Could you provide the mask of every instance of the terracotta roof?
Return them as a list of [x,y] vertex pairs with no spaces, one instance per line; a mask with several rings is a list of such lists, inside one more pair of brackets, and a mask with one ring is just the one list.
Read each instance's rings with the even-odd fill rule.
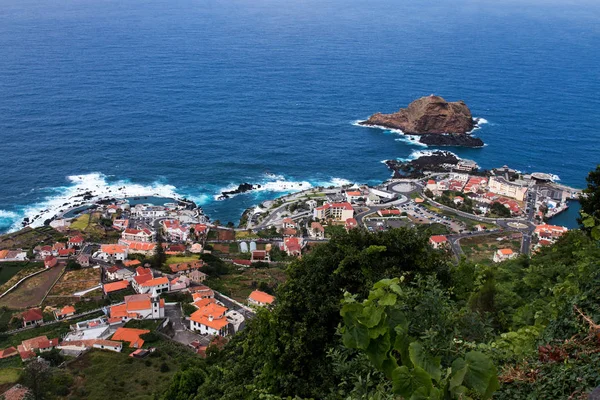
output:
[[198,269],[202,268],[205,264],[203,260],[197,260],[199,261],[187,262],[188,263],[169,264],[169,266],[170,270],[174,273],[194,269]]
[[297,234],[297,230],[293,228],[286,228],[285,230],[284,228],[283,234],[289,236],[295,236]]
[[249,295],[249,299],[262,303],[271,304],[275,301],[275,297],[267,293],[261,291],[255,290]]
[[231,261],[233,262],[233,263],[238,265],[242,265],[249,266],[252,264],[252,261],[248,260],[235,259]]
[[14,356],[18,355],[18,352],[16,348],[11,346],[5,349],[0,350],[0,359],[8,358]]
[[144,340],[140,338],[140,334],[141,335],[151,332],[149,330],[143,329],[138,329],[119,327],[111,339],[120,341],[129,342],[129,347],[135,347],[139,348],[143,346]]
[[324,210],[330,208],[341,208],[347,210],[353,210],[353,209],[350,203],[346,202],[341,202],[343,203],[327,203],[320,207],[315,208],[318,210]]
[[429,185],[432,184],[436,184],[436,181],[434,180],[428,180],[427,184]]
[[120,268],[116,266],[112,266],[107,269],[108,274],[109,273],[115,273],[119,271],[120,269]]
[[22,313],[22,317],[25,323],[26,322],[31,322],[38,321],[43,319],[43,313],[41,309],[37,308],[32,308]]
[[141,261],[137,260],[128,260],[123,262],[123,265],[128,267],[132,267],[136,266],[141,265]]
[[70,243],[82,243],[84,240],[84,238],[80,236],[73,236],[75,237],[71,237],[69,240]]
[[151,275],[138,275],[133,277],[134,281],[139,285],[140,285],[148,281],[153,279],[153,276]]
[[363,194],[359,191],[349,191],[345,193],[349,196],[360,196]]
[[197,300],[194,301],[193,304],[195,306],[199,309],[207,306],[210,304],[215,303],[215,302],[214,298],[207,297],[205,298],[201,298]]
[[73,315],[76,311],[75,307],[68,305],[59,310],[57,310],[56,314],[57,316],[61,316],[71,314],[73,313]]
[[3,399],[8,400],[23,400],[29,397],[30,393],[29,388],[19,385],[21,384],[16,384],[1,395]]
[[126,280],[120,280],[122,281],[113,282],[104,284],[103,289],[105,293],[109,293],[117,291],[127,289],[125,288],[129,287],[129,282]]
[[283,223],[286,224],[294,224],[295,226],[295,223],[291,218],[287,217],[283,219]]
[[324,229],[322,225],[318,222],[312,222],[311,225],[311,229],[319,231],[324,231]]
[[75,250],[71,248],[72,249],[62,249],[58,250],[59,257],[60,256],[67,256],[73,254],[75,254]]
[[194,227],[194,231],[195,229],[196,233],[202,233],[206,231],[207,230],[207,226],[204,224],[197,224]]
[[345,225],[347,229],[351,229],[357,227],[358,223],[356,219],[354,218],[349,218],[345,221]]
[[198,323],[216,330],[219,330],[223,328],[228,325],[228,322],[224,315],[227,310],[227,308],[219,305],[215,303],[211,303],[199,309],[191,314],[190,319]]
[[127,241],[127,245],[130,250],[145,251],[150,251],[154,249],[156,245],[155,243],[149,242],[129,241]]
[[157,286],[159,285],[168,284],[169,282],[168,278],[166,277],[160,277],[158,278],[154,278],[140,283],[140,286],[147,287]]
[[435,235],[430,237],[430,241],[434,242],[435,243],[443,243],[447,242],[447,240],[446,236],[442,235]]
[[101,250],[103,253],[110,254],[114,254],[125,253],[126,251],[126,247],[121,245],[115,244],[107,244],[101,246]]
[[512,249],[506,248],[502,249],[499,249],[498,252],[503,255],[512,255],[513,253]]

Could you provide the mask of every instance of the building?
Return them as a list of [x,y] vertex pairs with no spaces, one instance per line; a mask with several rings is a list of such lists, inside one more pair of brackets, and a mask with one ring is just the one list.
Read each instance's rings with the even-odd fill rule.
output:
[[333,219],[341,221],[345,221],[349,218],[352,218],[354,215],[354,210],[350,203],[346,202],[341,203],[327,203],[320,207],[316,207],[313,211],[313,217],[318,220],[325,219]]
[[374,188],[370,188],[369,191],[372,194],[380,198],[381,198],[389,200],[396,198],[396,194],[391,192],[386,191]]
[[125,268],[121,268],[117,266],[112,266],[106,270],[106,276],[107,280],[112,281],[118,281],[125,280],[129,281],[133,279],[134,273]]
[[19,250],[0,250],[0,262],[24,261],[27,261],[27,254],[25,251]]
[[166,277],[151,278],[140,283],[136,282],[135,277],[133,282],[137,283],[133,284],[135,290],[140,294],[149,293],[156,291],[156,293],[161,293],[170,291],[170,280]]
[[432,191],[430,192],[434,192],[438,190],[438,187],[436,181],[432,179],[431,179],[429,180],[428,180],[426,185],[426,189]]
[[113,222],[113,228],[117,229],[115,230],[120,230],[122,231],[128,228],[129,226],[129,220],[127,219],[115,219]]
[[431,244],[434,249],[438,249],[447,247],[449,244],[448,240],[447,240],[446,236],[442,235],[435,235],[430,237],[429,243]]
[[111,338],[114,341],[121,341],[129,343],[129,347],[136,348],[140,348],[144,345],[144,340],[140,336],[150,332],[150,330],[142,329],[138,329],[119,327]]
[[121,280],[115,282],[107,283],[103,285],[103,291],[105,295],[127,289],[129,286],[129,281],[125,280]]
[[255,262],[259,261],[264,262],[270,262],[270,254],[265,250],[255,250],[251,252],[251,262]]
[[32,398],[32,395],[30,389],[26,387],[19,384],[16,384],[1,394],[0,397],[5,400],[27,400]]
[[325,236],[325,232],[323,226],[318,222],[312,222],[308,232],[311,237],[317,239],[323,239]]
[[78,264],[79,264],[83,267],[89,267],[90,265],[90,256],[82,253],[82,254],[79,255],[76,260]]
[[548,242],[553,243],[557,240],[569,230],[566,227],[544,224],[535,227],[534,235],[538,238],[540,242],[544,240]]
[[187,241],[190,233],[190,228],[186,226],[181,224],[179,220],[163,220],[162,223],[164,232],[167,239],[171,241],[183,242]]
[[186,273],[186,275],[191,281],[192,282],[198,284],[203,282],[207,279],[208,275],[196,269],[197,270],[192,270]]
[[51,350],[58,345],[59,338],[49,339],[45,336],[39,336],[31,339],[23,340],[21,344],[17,347],[18,353],[25,352],[45,352]]
[[201,260],[197,260],[199,261],[196,261],[180,263],[169,264],[169,267],[173,274],[181,274],[189,271],[196,270],[200,269],[205,266],[205,262]]
[[98,254],[98,258],[102,259],[108,262],[123,261],[127,259],[128,252],[128,248],[125,246],[117,244],[105,244],[101,246],[101,250]]
[[82,236],[76,235],[78,236],[70,237],[68,240],[67,244],[69,248],[73,248],[76,247],[78,248],[82,246],[84,242],[84,238]]
[[157,293],[153,291],[153,294],[139,294],[127,296],[124,297],[124,303],[110,307],[110,316],[111,322],[118,318],[122,321],[127,321],[131,319],[155,319],[164,318],[164,299],[160,299]]
[[214,291],[208,287],[204,285],[200,285],[192,288],[190,288],[190,292],[192,292],[192,297],[194,301],[205,298],[214,298]]
[[282,228],[285,229],[295,229],[297,228],[297,224],[291,218],[287,217],[282,220]]
[[69,305],[69,306],[62,307],[64,308],[54,310],[54,313],[56,320],[59,320],[67,318],[74,315],[76,311],[75,307]]
[[259,307],[265,306],[269,306],[273,304],[275,300],[275,297],[267,293],[257,290],[255,290],[249,295],[248,300],[248,305],[261,306]]
[[58,257],[68,258],[69,257],[73,255],[75,255],[75,249],[73,248],[69,248],[65,249],[62,249],[58,250]]
[[480,191],[485,189],[487,185],[487,178],[483,177],[479,177],[473,176],[475,177],[470,177],[463,189],[464,194],[465,193],[476,193]]
[[148,257],[154,255],[156,243],[150,242],[128,241],[120,239],[119,244],[127,246],[128,254],[141,254]]
[[67,355],[77,356],[88,350],[93,348],[98,349],[111,351],[118,352],[122,352],[122,342],[118,341],[102,339],[88,339],[86,340],[82,340],[64,341],[57,346],[56,348],[60,350]]
[[198,310],[191,314],[190,319],[190,328],[191,330],[200,332],[200,334],[205,334],[225,336],[228,332],[227,327],[229,323],[225,315],[228,310],[227,308],[216,303],[215,299],[203,299]]
[[0,359],[4,359],[12,357],[18,355],[19,353],[15,347],[12,346],[5,349],[0,350]]
[[354,203],[360,199],[361,198],[363,198],[363,195],[361,191],[359,190],[351,190],[353,191],[348,191],[345,193],[346,201],[350,203]]
[[300,256],[301,254],[301,245],[300,238],[296,237],[289,237],[284,239],[284,251],[290,256]]
[[514,252],[513,251],[513,250],[509,248],[505,248],[501,249],[498,249],[494,254],[493,258],[493,262],[497,262],[496,263],[505,261],[514,258],[519,254]]
[[66,243],[58,242],[52,246],[52,255],[56,257],[59,255],[59,251],[67,249],[67,247]]
[[162,206],[155,206],[144,204],[136,204],[131,210],[131,214],[136,217],[141,218],[150,218],[154,219],[155,218],[164,217],[167,215],[167,211],[166,207]]
[[140,261],[136,259],[132,260],[127,260],[123,262],[123,264],[125,267],[134,268],[141,266],[141,261]]
[[22,313],[23,325],[23,327],[25,327],[43,323],[43,313],[41,309],[39,308],[32,308]]
[[358,227],[358,223],[356,219],[354,218],[348,218],[345,222],[345,228],[347,232]]
[[489,191],[496,194],[516,199],[518,201],[524,201],[527,191],[527,187],[521,186],[508,181],[505,178],[497,176],[492,176],[489,181]]
[[44,260],[44,266],[47,268],[51,268],[57,265],[58,263],[58,259],[55,257],[51,255],[49,256],[47,256]]
[[52,255],[52,246],[44,245],[46,246],[38,246],[33,250],[38,253],[39,258],[44,259],[47,257]]
[[69,333],[67,333],[63,340],[68,341],[95,339],[105,339],[111,334],[108,319],[104,317],[78,322],[70,327],[71,329]]
[[401,215],[401,214],[400,210],[396,209],[384,209],[382,210],[378,210],[377,213],[380,217],[397,217]]
[[172,291],[176,291],[183,290],[189,287],[191,282],[191,281],[188,277],[184,275],[180,275],[170,281],[170,290]]
[[122,232],[121,237],[124,240],[130,242],[153,242],[156,234],[148,229],[137,229],[127,228]]
[[463,203],[464,203],[464,198],[460,196],[455,196],[453,200],[453,203],[457,205],[459,205]]

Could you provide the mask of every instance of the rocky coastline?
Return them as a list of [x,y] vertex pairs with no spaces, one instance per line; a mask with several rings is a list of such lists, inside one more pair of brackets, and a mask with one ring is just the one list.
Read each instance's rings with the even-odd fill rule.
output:
[[421,156],[413,160],[408,161],[392,160],[386,160],[385,163],[388,168],[393,171],[393,179],[412,178],[418,178],[422,177],[424,171],[441,172],[447,171],[447,166],[455,166],[462,160],[454,154],[450,152],[438,150]]
[[218,198],[218,200],[224,200],[229,198],[232,196],[243,193],[247,192],[261,188],[261,185],[258,184],[242,183],[235,189],[234,190],[226,191],[221,192],[221,194]]

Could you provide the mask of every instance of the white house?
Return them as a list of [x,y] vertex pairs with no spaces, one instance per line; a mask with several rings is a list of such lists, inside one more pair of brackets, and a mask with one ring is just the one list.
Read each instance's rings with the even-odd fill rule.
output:
[[204,335],[206,334],[223,336],[227,335],[228,331],[227,327],[229,323],[225,315],[229,309],[216,303],[214,299],[207,298],[197,302],[198,310],[191,314],[190,319],[190,329]]
[[514,258],[519,254],[512,251],[514,250],[507,248],[502,248],[504,249],[499,249],[494,253],[493,260],[496,263],[508,260]]
[[125,321],[132,319],[155,319],[164,318],[164,299],[160,299],[157,293],[153,291],[152,295],[148,294],[139,294],[127,296],[124,297],[124,303],[110,307],[110,316],[111,320],[118,319]]
[[323,239],[324,237],[324,229],[322,225],[318,222],[312,222],[308,232],[311,237],[317,239]]
[[123,231],[121,236],[123,240],[129,241],[140,242],[153,242],[156,234],[148,229],[136,229],[128,228]]
[[346,202],[341,203],[327,203],[320,207],[315,208],[313,211],[313,217],[318,220],[331,218],[337,220],[341,221],[345,221],[350,218],[354,217],[354,210],[350,203]]
[[128,248],[125,246],[117,244],[103,244],[99,253],[96,253],[96,257],[108,262],[110,261],[114,262],[115,261],[123,261],[127,259],[128,253]]

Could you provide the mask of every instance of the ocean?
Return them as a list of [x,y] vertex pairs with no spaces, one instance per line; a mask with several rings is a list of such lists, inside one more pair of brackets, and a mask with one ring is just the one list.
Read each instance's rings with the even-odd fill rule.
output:
[[[600,121],[600,5],[597,1],[475,0],[406,2],[386,0],[316,1],[235,0],[224,2],[189,0],[66,0],[54,3],[25,0],[0,0],[0,232],[18,229],[23,218],[41,215],[36,224],[71,201],[72,196],[88,190],[104,194],[184,196],[197,202],[212,219],[237,222],[243,209],[287,192],[315,185],[380,182],[391,175],[381,160],[416,157],[420,151],[432,150],[409,142],[394,132],[352,125],[375,112],[392,112],[417,98],[434,93],[451,101],[464,99],[474,115],[489,121],[475,132],[487,145],[480,149],[448,148],[459,156],[476,160],[484,168],[506,165],[525,172],[543,171],[555,174],[566,184],[583,188],[587,172],[598,164]],[[218,202],[215,198],[221,191],[244,182],[263,184],[263,189]]]

